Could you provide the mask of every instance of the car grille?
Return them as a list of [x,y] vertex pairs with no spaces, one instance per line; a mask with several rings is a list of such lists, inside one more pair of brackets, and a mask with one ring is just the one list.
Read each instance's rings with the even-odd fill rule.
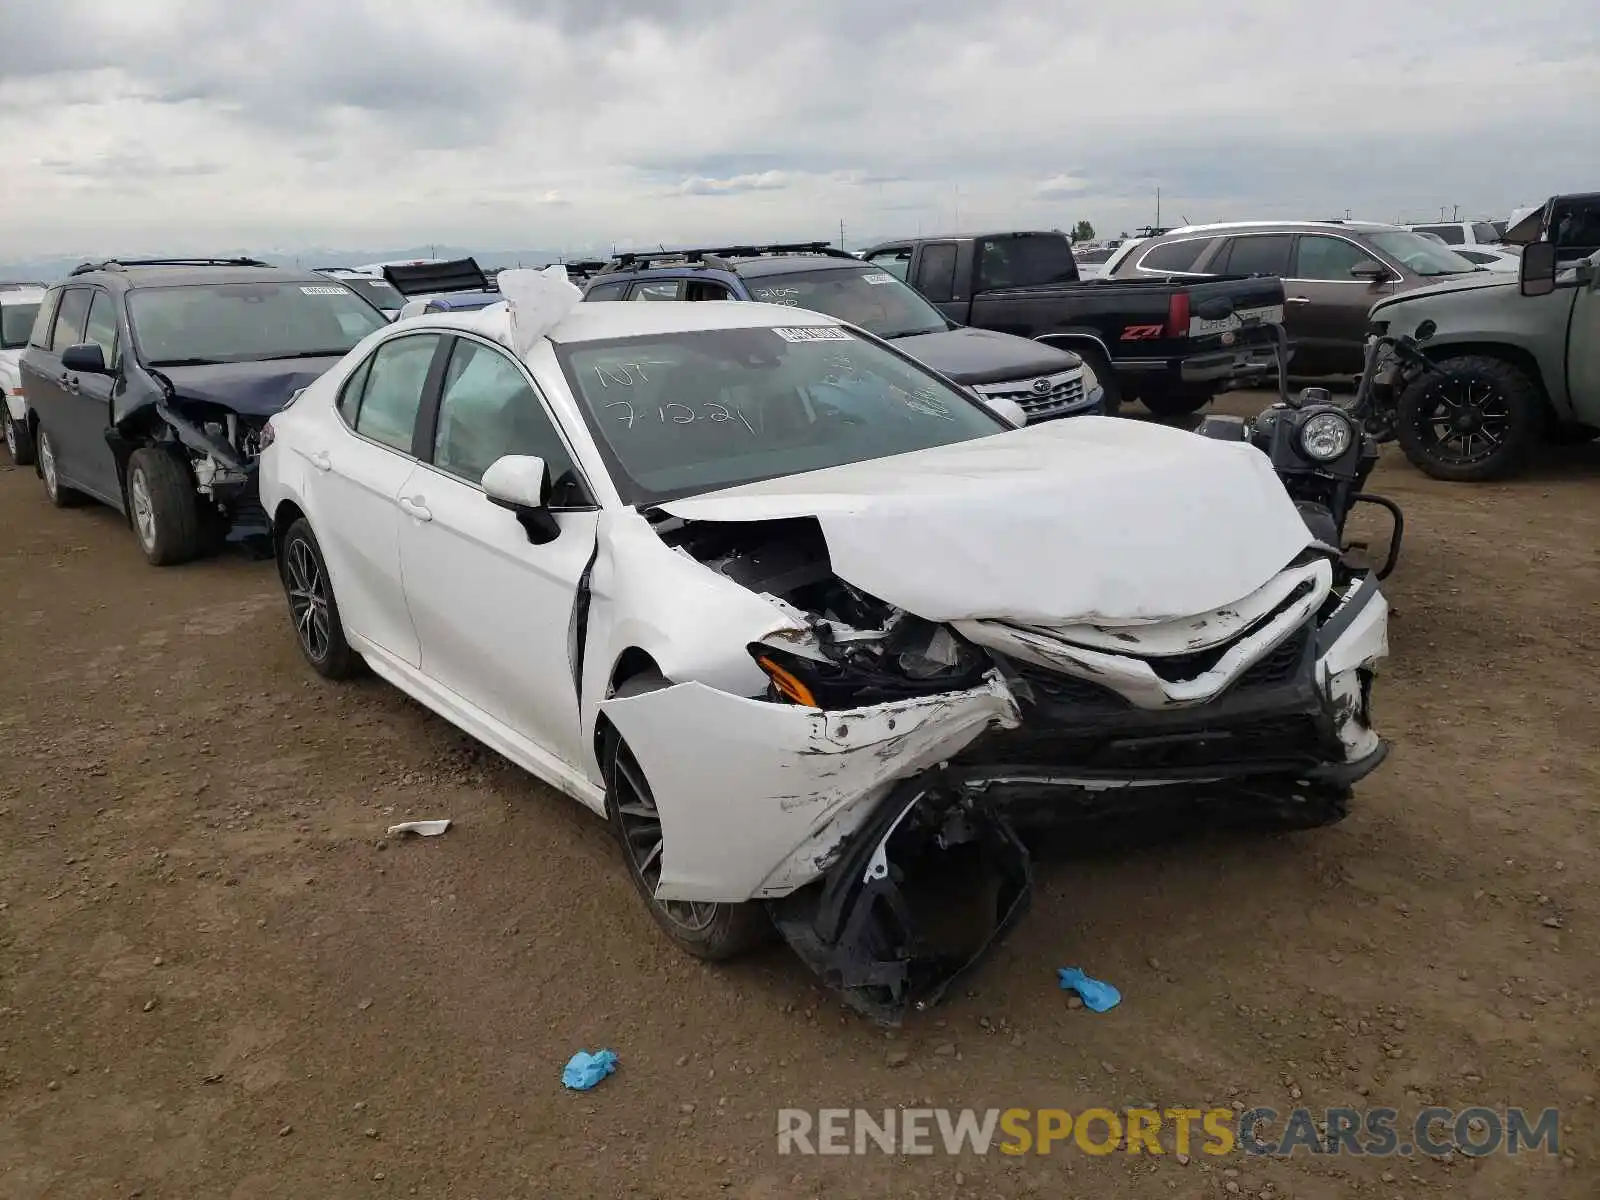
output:
[[[1082,370],[1073,370],[1046,377],[1039,377],[975,386],[974,390],[986,399],[1009,399],[1020,405],[1030,418],[1051,415],[1071,408],[1085,399]],[[1034,385],[1037,378],[1046,378],[1050,385],[1048,391],[1036,391]]]

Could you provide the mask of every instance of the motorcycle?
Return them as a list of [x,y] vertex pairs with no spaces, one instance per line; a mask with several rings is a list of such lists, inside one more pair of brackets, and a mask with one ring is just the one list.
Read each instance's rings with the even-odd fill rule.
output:
[[1387,557],[1374,573],[1381,580],[1390,576],[1398,560],[1404,532],[1404,516],[1397,503],[1363,489],[1379,457],[1373,425],[1381,426],[1385,403],[1392,414],[1393,398],[1410,380],[1399,381],[1401,371],[1425,369],[1415,365],[1415,358],[1427,362],[1413,338],[1374,336],[1367,340],[1364,372],[1354,400],[1348,404],[1337,404],[1327,388],[1309,387],[1291,395],[1287,375],[1288,347],[1284,330],[1277,326],[1279,400],[1252,420],[1226,415],[1208,415],[1197,428],[1198,434],[1228,441],[1247,441],[1267,456],[1316,541],[1346,558],[1345,526],[1352,509],[1365,503],[1383,509],[1393,521]]

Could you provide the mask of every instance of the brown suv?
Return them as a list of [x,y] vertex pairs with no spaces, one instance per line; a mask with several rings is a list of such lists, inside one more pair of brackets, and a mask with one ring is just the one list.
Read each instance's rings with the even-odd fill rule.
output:
[[1283,278],[1285,289],[1285,325],[1294,348],[1293,370],[1302,375],[1353,374],[1361,371],[1369,310],[1376,301],[1479,269],[1445,245],[1396,226],[1355,222],[1274,222],[1252,221],[1183,227],[1141,242],[1112,265],[1112,278],[1199,277],[1217,275],[1271,275]]

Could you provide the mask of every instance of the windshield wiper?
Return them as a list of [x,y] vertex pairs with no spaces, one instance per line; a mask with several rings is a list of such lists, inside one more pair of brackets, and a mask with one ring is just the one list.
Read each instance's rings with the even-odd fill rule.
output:
[[920,328],[881,334],[877,335],[886,340],[895,340],[907,337],[939,333],[948,331],[937,327]]
[[224,365],[233,360],[226,360],[204,357],[188,357],[184,358],[151,361],[147,365],[154,368],[216,365]]
[[320,349],[269,355],[251,361],[271,361],[295,359],[342,357],[349,351],[345,349]]

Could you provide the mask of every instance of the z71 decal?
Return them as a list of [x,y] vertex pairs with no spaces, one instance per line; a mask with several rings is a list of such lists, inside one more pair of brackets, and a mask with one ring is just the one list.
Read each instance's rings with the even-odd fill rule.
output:
[[1153,340],[1160,339],[1163,334],[1164,326],[1160,324],[1152,324],[1150,325],[1132,325],[1125,328],[1120,340],[1126,341],[1139,340]]

